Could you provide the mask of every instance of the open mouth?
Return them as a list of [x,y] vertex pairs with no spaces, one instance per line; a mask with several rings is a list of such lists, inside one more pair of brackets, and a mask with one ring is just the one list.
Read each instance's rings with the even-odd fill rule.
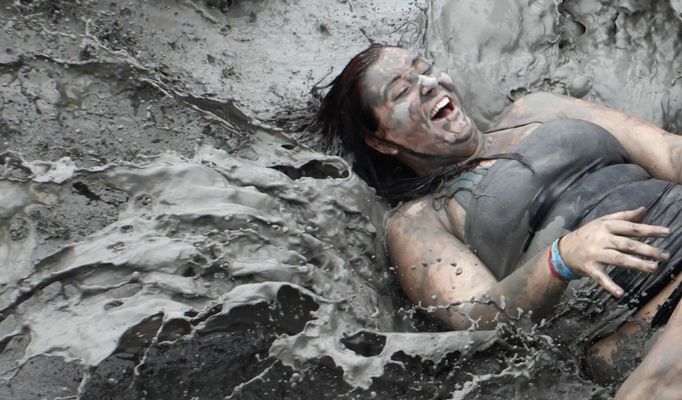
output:
[[455,107],[451,100],[447,97],[445,97],[439,101],[438,101],[430,113],[430,117],[432,121],[433,121],[445,118],[455,111]]

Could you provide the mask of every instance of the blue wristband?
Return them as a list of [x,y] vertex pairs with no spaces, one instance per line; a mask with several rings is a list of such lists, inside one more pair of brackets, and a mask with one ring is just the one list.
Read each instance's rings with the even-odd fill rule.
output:
[[579,279],[582,277],[573,271],[566,265],[559,252],[558,246],[559,238],[553,242],[551,249],[551,267],[561,279],[568,281]]

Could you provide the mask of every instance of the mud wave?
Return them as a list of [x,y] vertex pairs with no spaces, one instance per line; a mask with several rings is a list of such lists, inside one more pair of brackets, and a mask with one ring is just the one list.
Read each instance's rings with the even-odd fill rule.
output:
[[675,130],[680,128],[679,2],[620,2],[617,8],[598,1],[489,2],[427,2],[396,7],[393,1],[204,1],[163,2],[7,1],[0,8],[0,135],[0,375],[0,397],[18,399],[374,398],[402,399],[527,397],[532,398],[609,398],[611,391],[584,379],[578,354],[521,318],[490,332],[447,332],[423,317],[430,311],[410,305],[400,292],[383,247],[383,226],[388,210],[342,160],[296,144],[291,135],[268,126],[271,121],[314,103],[309,91],[316,82],[327,82],[350,56],[372,41],[409,44],[423,49],[455,77],[478,122],[485,126],[515,97],[528,91],[553,90],[606,103]]

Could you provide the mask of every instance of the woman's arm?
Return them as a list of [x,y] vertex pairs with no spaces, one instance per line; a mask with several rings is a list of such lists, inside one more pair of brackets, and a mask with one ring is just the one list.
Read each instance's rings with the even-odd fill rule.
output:
[[682,137],[663,130],[655,125],[624,113],[586,101],[570,97],[547,93],[534,93],[525,96],[513,103],[503,115],[497,125],[504,126],[525,121],[542,122],[561,118],[580,119],[595,123],[612,133],[624,147],[630,156],[633,162],[645,168],[649,174],[656,178],[682,184]]
[[[548,314],[552,306],[557,303],[567,284],[552,276],[545,257],[540,257],[518,269],[506,279],[498,282],[485,265],[458,239],[450,233],[427,212],[422,212],[417,215],[409,216],[405,215],[393,217],[389,222],[388,245],[390,256],[397,270],[398,278],[404,291],[412,302],[422,307],[441,306],[434,316],[454,329],[461,330],[469,328],[473,321],[478,321],[475,329],[491,329],[498,321],[505,321],[508,315],[518,317],[518,308],[528,311],[532,310],[534,315],[540,317]],[[501,314],[499,308],[504,305],[507,315]]]
[[[510,317],[518,317],[520,310],[531,311],[535,320],[551,314],[552,307],[559,301],[567,283],[553,276],[549,267],[547,249],[505,278],[498,282],[484,264],[458,239],[448,229],[427,199],[405,206],[389,220],[387,242],[391,259],[396,267],[399,280],[403,289],[412,302],[423,307],[438,306],[435,316],[454,329],[467,329],[477,320],[476,329],[487,329]],[[608,264],[651,271],[654,264],[634,255],[664,260],[667,256],[659,250],[627,237],[632,236],[661,236],[666,234],[667,228],[639,224],[635,222],[643,217],[643,209],[608,215],[596,220],[565,236],[560,242],[560,251],[568,265],[578,274],[592,277],[611,293],[622,296],[622,290],[604,272]]]

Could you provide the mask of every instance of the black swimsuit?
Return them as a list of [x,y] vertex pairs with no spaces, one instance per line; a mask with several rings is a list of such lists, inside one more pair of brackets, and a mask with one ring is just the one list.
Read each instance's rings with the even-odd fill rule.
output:
[[[671,259],[652,274],[623,268],[611,268],[609,274],[627,293],[621,301],[596,288],[593,281],[582,294],[590,297],[590,303],[599,305],[602,322],[609,321],[616,325],[659,292],[678,273],[682,258],[682,228],[682,196],[682,186],[651,178],[645,170],[630,162],[625,149],[609,132],[592,123],[576,120],[558,120],[543,124],[522,140],[512,151],[520,154],[527,165],[514,160],[499,159],[489,169],[476,169],[460,176],[445,186],[462,206],[467,214],[464,241],[498,279],[502,279],[563,234],[603,215],[644,206],[649,210],[643,222],[669,226],[673,232],[667,238],[648,238],[644,241],[665,249],[671,253]],[[681,290],[676,290],[665,306],[660,309],[654,319],[654,324],[665,323],[679,300]]]

